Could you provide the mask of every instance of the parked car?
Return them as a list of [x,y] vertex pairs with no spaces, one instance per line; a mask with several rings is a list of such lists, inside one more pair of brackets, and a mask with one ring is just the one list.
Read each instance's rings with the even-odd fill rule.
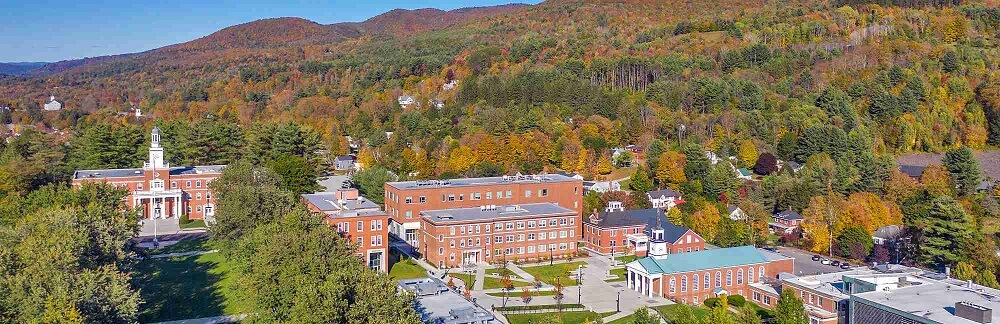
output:
[[821,259],[822,258],[818,255],[813,255],[812,258],[813,261],[820,261]]
[[837,260],[833,260],[831,263],[832,266],[840,266],[841,264],[841,262]]
[[845,262],[840,265],[841,270],[842,269],[850,269],[852,267],[850,263]]
[[823,258],[825,259],[822,259],[821,263],[824,265],[828,265],[832,262],[831,261],[830,259]]
[[774,247],[768,247],[764,248],[764,249],[771,252],[778,253],[780,252],[778,248]]

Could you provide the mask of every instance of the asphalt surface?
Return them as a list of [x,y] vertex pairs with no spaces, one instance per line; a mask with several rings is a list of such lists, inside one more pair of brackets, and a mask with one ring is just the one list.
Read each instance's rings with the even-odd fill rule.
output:
[[[829,265],[824,265],[819,261],[814,261],[810,258],[817,253],[786,247],[779,247],[779,249],[782,254],[790,256],[794,258],[794,275],[801,276],[846,271],[837,267]],[[844,263],[844,260],[837,258],[831,258],[822,254],[819,255],[823,258],[828,258],[832,260],[839,260]],[[859,266],[856,264],[852,264],[852,266]]]

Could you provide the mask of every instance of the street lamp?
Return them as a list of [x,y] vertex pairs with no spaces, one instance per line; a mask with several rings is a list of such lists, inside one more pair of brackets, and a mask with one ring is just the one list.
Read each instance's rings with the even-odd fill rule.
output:
[[616,312],[620,312],[620,295],[623,291],[624,290],[620,290],[617,292],[616,305]]
[[578,283],[577,282],[578,290],[578,304],[582,304],[582,265],[578,265],[578,271],[577,275]]
[[554,265],[553,264],[553,248],[550,248],[549,251],[550,266]]

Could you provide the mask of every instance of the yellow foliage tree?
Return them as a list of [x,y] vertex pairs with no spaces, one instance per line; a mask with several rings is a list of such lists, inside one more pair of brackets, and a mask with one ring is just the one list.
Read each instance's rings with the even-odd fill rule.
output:
[[598,174],[605,175],[609,174],[613,171],[613,167],[609,158],[606,154],[601,156],[598,162],[597,167]]
[[365,168],[370,166],[374,164],[375,160],[374,153],[368,147],[363,147],[358,154],[357,158],[357,162],[361,168]]
[[816,196],[811,198],[809,206],[803,212],[804,221],[801,225],[804,233],[810,238],[813,244],[811,248],[812,252],[830,252],[831,240],[833,236],[831,232],[833,225],[837,223],[840,215],[839,209],[842,205],[840,196],[834,195],[829,195],[827,196]]
[[920,180],[921,183],[928,192],[933,196],[937,196],[952,195],[953,191],[950,176],[947,169],[938,164],[930,164],[921,175]]
[[588,154],[589,150],[583,149],[585,150],[581,150],[580,154],[579,154],[575,170],[577,171],[575,172],[584,172],[588,171],[587,168]]
[[740,144],[738,150],[737,156],[739,160],[743,167],[752,167],[756,162],[758,157],[758,153],[756,147],[751,140],[743,140]]
[[719,211],[713,204],[705,202],[700,209],[691,215],[690,222],[693,230],[701,235],[705,240],[712,240],[717,233],[717,228],[721,218]]
[[684,171],[686,164],[686,157],[684,154],[674,151],[668,151],[661,154],[658,159],[658,165],[655,174],[655,178],[662,184],[668,184],[671,188],[676,189],[678,188],[679,184],[687,181]]
[[454,171],[461,172],[467,170],[476,163],[472,150],[469,146],[461,145],[449,151],[448,164],[449,168]]
[[919,184],[912,178],[908,175],[894,168],[890,173],[889,179],[884,186],[886,192],[884,196],[887,200],[897,203],[899,203],[915,194],[919,188]]

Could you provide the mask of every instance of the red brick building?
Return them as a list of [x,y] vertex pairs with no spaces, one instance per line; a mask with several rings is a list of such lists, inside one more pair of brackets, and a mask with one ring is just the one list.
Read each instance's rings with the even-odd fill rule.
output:
[[576,251],[576,243],[578,239],[579,215],[577,211],[551,203],[534,203],[529,204],[494,206],[490,205],[477,207],[436,210],[429,210],[421,212],[421,238],[423,255],[429,263],[442,268],[494,261],[560,258]]
[[799,226],[804,219],[801,215],[791,210],[776,212],[773,216],[773,221],[768,224],[774,233],[779,234],[790,234]]
[[151,142],[148,161],[144,162],[142,168],[121,169],[78,170],[73,173],[72,183],[75,188],[89,182],[104,182],[130,191],[127,200],[128,206],[137,209],[144,218],[172,218],[186,215],[191,219],[210,219],[214,214],[215,207],[208,184],[222,173],[224,165],[202,166],[172,167],[165,162],[164,150],[160,145],[160,130],[155,126],[151,133]]
[[[444,180],[391,182],[385,184],[385,209],[393,221],[390,232],[418,249],[422,248],[420,237],[421,211],[476,207],[484,205],[521,205],[539,203],[551,203],[576,211],[579,217],[582,210],[582,181],[558,174],[531,175],[518,175],[514,176],[471,178]],[[577,223],[576,234],[581,232],[581,224]]]
[[660,238],[662,231],[654,229],[653,239],[648,256],[627,264],[626,280],[628,289],[640,292],[650,297],[657,296],[688,304],[698,304],[709,298],[723,294],[749,296],[751,290],[749,285],[766,278],[776,277],[778,273],[785,272],[792,273],[794,267],[792,258],[750,246],[733,247],[678,254],[667,254],[666,245]]
[[638,210],[623,210],[620,202],[611,202],[604,212],[591,214],[583,226],[583,235],[584,247],[600,254],[634,254],[638,256],[645,256],[648,249],[652,229],[658,226],[663,230],[663,239],[669,253],[697,252],[705,249],[705,241],[701,236],[688,228],[671,224],[666,221],[663,209],[657,208]]
[[357,189],[344,189],[334,192],[326,192],[301,195],[308,209],[313,212],[324,216],[324,223],[337,228],[338,232],[357,245],[357,253],[362,257],[369,268],[384,272],[388,270],[388,261],[389,243],[388,230],[390,221],[387,213],[381,210],[378,205],[358,195]]

